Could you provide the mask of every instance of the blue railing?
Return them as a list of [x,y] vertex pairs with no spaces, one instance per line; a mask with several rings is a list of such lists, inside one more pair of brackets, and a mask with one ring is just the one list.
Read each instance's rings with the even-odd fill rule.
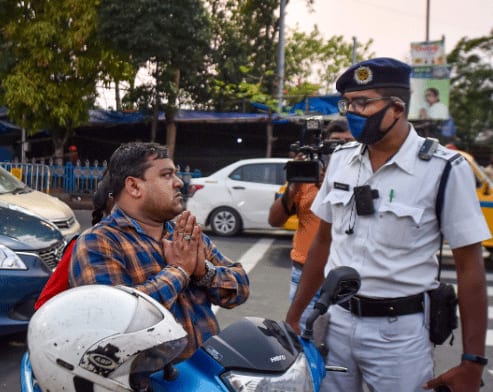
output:
[[[34,189],[48,193],[56,193],[61,192],[73,194],[90,194],[94,192],[98,183],[102,179],[107,167],[107,162],[104,161],[100,164],[97,160],[91,163],[87,160],[82,164],[79,160],[75,165],[70,162],[54,162],[51,158],[48,162],[33,163],[5,162],[0,162],[0,166],[10,172],[30,187]],[[186,186],[191,178],[201,177],[201,170],[196,169],[192,171],[181,171],[177,173],[182,179]]]

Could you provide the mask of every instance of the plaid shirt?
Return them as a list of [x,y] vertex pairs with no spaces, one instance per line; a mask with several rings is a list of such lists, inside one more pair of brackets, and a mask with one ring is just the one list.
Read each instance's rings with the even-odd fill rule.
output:
[[[164,255],[162,244],[144,233],[136,221],[125,215],[121,209],[115,208],[111,215],[80,235],[74,248],[69,273],[71,287],[90,284],[123,285],[133,287],[149,295],[166,307],[182,325],[188,334],[188,344],[178,359],[188,358],[205,340],[219,332],[219,325],[211,308],[212,304],[227,308],[232,308],[245,302],[249,295],[249,279],[241,264],[233,262],[220,253],[212,241],[206,235],[202,235],[206,246],[206,258],[216,266],[217,272],[210,287],[206,288],[195,286],[187,276],[178,269],[167,265]],[[171,240],[173,232],[173,223],[165,222],[165,237]]]

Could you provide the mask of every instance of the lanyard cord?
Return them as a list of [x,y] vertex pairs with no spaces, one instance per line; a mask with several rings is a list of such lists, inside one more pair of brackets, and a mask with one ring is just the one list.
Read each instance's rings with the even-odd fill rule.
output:
[[[348,229],[344,232],[349,235],[350,235],[354,233],[354,229],[356,221],[356,215],[354,214],[355,204],[354,188],[353,186],[353,191],[352,202],[349,221],[348,225]],[[360,159],[360,163],[359,165],[357,178],[356,187],[360,184],[359,183],[361,171],[363,160],[363,156],[366,150],[366,145],[362,152]],[[354,219],[353,221],[353,217],[354,215]],[[351,226],[351,222],[353,222],[352,224]]]

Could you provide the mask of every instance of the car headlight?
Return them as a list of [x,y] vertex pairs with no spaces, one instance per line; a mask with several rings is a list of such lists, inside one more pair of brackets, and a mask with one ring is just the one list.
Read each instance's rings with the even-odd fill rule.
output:
[[3,245],[0,245],[0,269],[26,270],[27,270],[27,267],[17,254],[7,247]]
[[231,391],[272,392],[314,392],[311,373],[306,358],[304,354],[300,354],[291,367],[284,374],[263,374],[238,371],[230,371],[225,373],[221,377]]

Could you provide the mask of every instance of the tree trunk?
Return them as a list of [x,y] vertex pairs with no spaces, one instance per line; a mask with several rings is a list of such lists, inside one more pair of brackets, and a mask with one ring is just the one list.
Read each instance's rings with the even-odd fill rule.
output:
[[119,85],[119,81],[117,80],[115,80],[115,95],[116,109],[117,111],[121,111],[122,106],[121,103],[121,99]]
[[166,143],[168,150],[169,158],[173,160],[176,143],[176,124],[174,120],[174,115],[169,113],[169,117],[167,114],[166,119],[167,124],[166,127]]
[[273,124],[271,120],[269,120],[266,127],[267,141],[266,144],[266,157],[269,158],[271,157],[272,153],[273,135]]
[[170,159],[173,159],[176,146],[176,131],[175,114],[178,108],[176,104],[177,100],[177,92],[179,91],[180,79],[180,70],[176,68],[175,72],[174,87],[174,92],[168,93],[168,99],[169,99],[166,112],[166,128],[167,132],[166,137],[166,143]]
[[158,122],[159,112],[158,104],[156,103],[154,106],[153,110],[153,114],[151,128],[150,142],[155,142],[156,139]]

